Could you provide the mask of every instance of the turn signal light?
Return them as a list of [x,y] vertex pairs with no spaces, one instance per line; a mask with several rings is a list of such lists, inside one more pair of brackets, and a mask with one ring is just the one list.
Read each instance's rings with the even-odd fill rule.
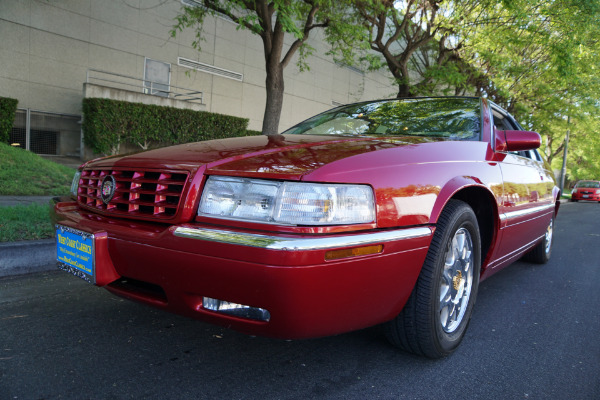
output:
[[352,257],[369,255],[374,254],[381,253],[383,249],[383,245],[372,245],[370,246],[366,246],[346,249],[334,250],[325,252],[325,260],[333,260],[347,258]]

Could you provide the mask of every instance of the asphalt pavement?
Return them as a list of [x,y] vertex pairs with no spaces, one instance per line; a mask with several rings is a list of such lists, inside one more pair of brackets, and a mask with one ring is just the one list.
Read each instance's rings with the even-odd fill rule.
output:
[[[67,273],[59,271],[0,278],[0,400],[27,399],[225,399],[338,400],[388,399],[411,400],[454,399],[485,400],[555,400],[600,400],[600,316],[598,312],[600,273],[600,205],[596,203],[570,203],[561,207],[556,223],[552,256],[548,264],[540,265],[519,261],[481,283],[473,316],[464,341],[454,354],[441,360],[429,360],[397,350],[387,343],[379,326],[326,338],[288,341],[249,336],[122,299]],[[340,318],[348,311],[340,310]]]

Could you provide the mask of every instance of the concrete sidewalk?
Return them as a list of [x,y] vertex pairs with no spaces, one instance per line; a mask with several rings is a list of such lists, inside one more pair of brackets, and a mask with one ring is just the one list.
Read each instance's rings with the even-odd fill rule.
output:
[[[0,242],[0,277],[50,270],[56,269],[56,261],[55,238],[48,239],[12,242]],[[42,204],[48,204],[54,196],[0,196],[0,207],[5,207],[21,205],[28,205],[33,203]]]
[[48,204],[54,196],[0,196],[0,207],[12,206],[23,205],[28,205],[33,203],[42,204]]

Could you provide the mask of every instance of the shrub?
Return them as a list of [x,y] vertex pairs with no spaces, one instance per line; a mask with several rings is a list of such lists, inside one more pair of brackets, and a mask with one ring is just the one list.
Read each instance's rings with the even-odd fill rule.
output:
[[0,97],[0,142],[4,143],[9,144],[10,138],[10,133],[12,128],[14,124],[15,114],[17,108],[18,100],[4,97]]
[[162,146],[229,137],[246,136],[248,119],[201,111],[195,111],[170,107],[95,98],[85,98],[82,107],[84,118],[83,125],[84,141],[95,153],[106,154],[118,154],[121,143],[128,143],[146,149],[152,144]]

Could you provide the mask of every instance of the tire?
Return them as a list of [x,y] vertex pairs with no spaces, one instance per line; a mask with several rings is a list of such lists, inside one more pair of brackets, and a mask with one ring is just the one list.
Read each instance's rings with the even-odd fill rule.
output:
[[554,217],[552,217],[548,226],[543,240],[539,243],[531,250],[523,256],[523,260],[529,262],[539,264],[545,264],[550,260],[553,240],[554,221]]
[[571,202],[578,202],[578,200],[576,199],[570,199]]
[[464,202],[457,200],[450,200],[440,216],[426,259],[414,288],[402,312],[393,320],[387,323],[384,328],[388,340],[394,345],[406,351],[434,359],[449,355],[458,347],[464,336],[471,317],[478,289],[481,259],[481,241],[477,219],[472,209]]

